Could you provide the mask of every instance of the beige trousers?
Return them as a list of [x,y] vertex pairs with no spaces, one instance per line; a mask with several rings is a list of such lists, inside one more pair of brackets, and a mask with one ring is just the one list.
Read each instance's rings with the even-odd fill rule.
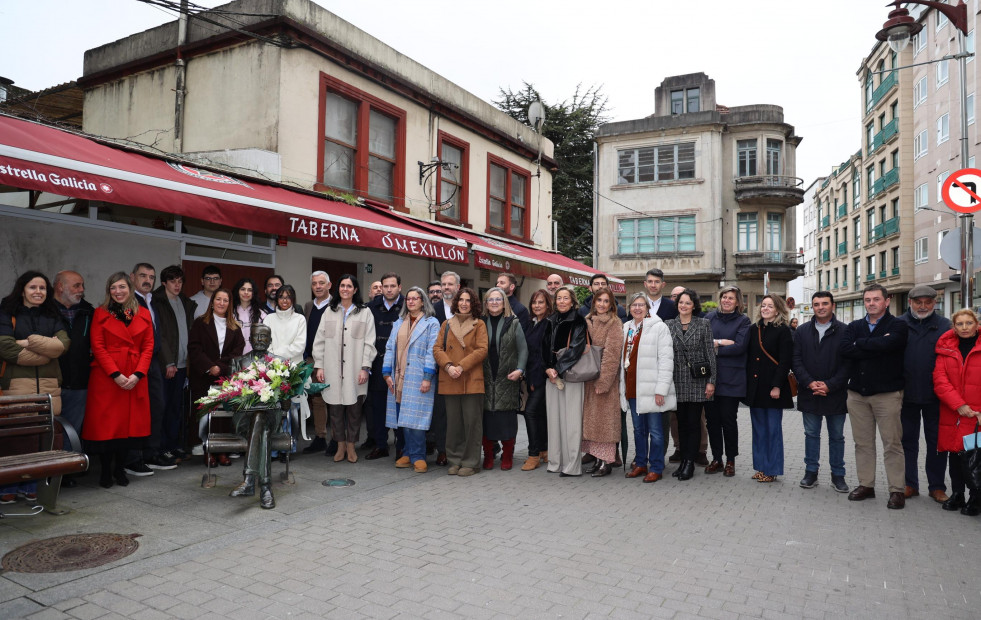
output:
[[889,492],[903,492],[905,485],[905,462],[902,444],[902,430],[901,413],[903,390],[865,396],[849,389],[847,393],[847,406],[855,448],[855,459],[859,485],[874,489],[876,480],[876,428],[882,443],[884,463],[887,477]]
[[546,381],[546,413],[548,433],[548,471],[577,476],[581,474],[581,455],[584,383],[565,382],[564,389],[560,391],[552,382]]

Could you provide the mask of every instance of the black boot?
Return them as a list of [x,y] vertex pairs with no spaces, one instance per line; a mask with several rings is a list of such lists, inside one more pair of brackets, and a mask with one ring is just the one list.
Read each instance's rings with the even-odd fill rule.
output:
[[612,471],[612,466],[604,460],[598,459],[597,464],[592,473],[591,472],[591,477],[601,477],[609,475]]
[[966,504],[960,511],[962,515],[971,516],[978,516],[981,512],[981,492],[972,491]]
[[318,436],[306,447],[302,451],[303,454],[310,454],[320,452],[325,450],[327,445],[325,438]]
[[260,498],[260,507],[264,509],[271,509],[275,507],[275,503],[271,488],[269,481],[260,484],[259,496]]
[[584,472],[591,475],[596,473],[599,469],[603,462],[602,460],[594,457],[594,461],[591,461],[592,465],[588,468],[584,468]]
[[691,479],[693,477],[694,469],[694,460],[683,460],[677,476],[678,480],[682,481]]
[[241,497],[245,496],[250,497],[255,495],[255,474],[245,473],[243,482],[229,493],[231,497]]
[[963,492],[953,492],[946,501],[942,503],[942,509],[946,511],[956,511],[966,506],[965,496]]
[[331,457],[337,454],[338,448],[338,444],[336,440],[331,440],[327,445],[325,452],[325,456]]
[[112,454],[100,454],[99,457],[101,469],[100,474],[99,485],[104,488],[111,488],[114,484],[112,468]]
[[127,454],[125,451],[115,454],[115,466],[113,470],[113,474],[116,484],[123,487],[128,486],[129,481],[124,468],[124,464]]

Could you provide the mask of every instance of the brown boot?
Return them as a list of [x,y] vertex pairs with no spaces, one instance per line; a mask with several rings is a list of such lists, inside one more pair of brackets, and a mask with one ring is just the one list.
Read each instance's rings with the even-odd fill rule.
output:
[[534,470],[538,468],[541,462],[540,456],[529,456],[521,468],[522,471],[530,471]]
[[542,450],[544,451],[540,451],[539,457],[542,464],[548,464],[548,451],[546,450]]

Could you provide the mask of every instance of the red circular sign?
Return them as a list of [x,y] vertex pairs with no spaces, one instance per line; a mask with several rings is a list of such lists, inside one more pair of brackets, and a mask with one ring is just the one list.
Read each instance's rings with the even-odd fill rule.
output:
[[968,214],[981,210],[981,170],[974,168],[966,168],[957,171],[946,178],[941,189],[941,197],[945,204],[953,210],[962,213]]

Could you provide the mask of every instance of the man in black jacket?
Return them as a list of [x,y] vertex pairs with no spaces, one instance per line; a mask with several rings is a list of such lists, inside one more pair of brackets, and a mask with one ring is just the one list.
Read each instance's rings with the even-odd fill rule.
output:
[[80,436],[84,419],[91,359],[90,338],[90,328],[94,311],[93,306],[84,299],[84,279],[77,272],[65,270],[58,273],[53,284],[55,304],[62,317],[72,345],[59,359],[62,376],[62,408],[61,419],[71,424],[74,429]]
[[657,268],[651,268],[646,274],[644,284],[647,294],[648,301],[651,308],[650,314],[658,316],[665,321],[678,317],[678,311],[674,303],[671,299],[665,298],[662,294],[663,289],[666,284],[663,271]]
[[375,343],[377,354],[373,362],[369,382],[370,416],[368,420],[369,437],[374,439],[375,447],[365,458],[371,460],[389,456],[388,443],[388,429],[385,425],[388,393],[388,388],[381,371],[384,360],[385,349],[394,323],[398,318],[404,301],[401,291],[401,278],[397,273],[389,272],[381,276],[382,293],[370,301],[368,306],[374,317],[376,338]]
[[517,283],[517,279],[515,275],[510,273],[500,273],[496,281],[496,286],[502,289],[507,294],[509,303],[512,311],[518,320],[523,330],[526,330],[530,324],[531,320],[528,309],[518,300],[515,294]]
[[890,495],[887,505],[889,509],[901,509],[905,507],[904,478],[905,466],[902,443],[902,426],[900,413],[905,382],[903,369],[908,330],[905,322],[889,313],[888,309],[891,297],[882,285],[872,283],[863,292],[863,300],[867,314],[864,318],[854,321],[847,326],[840,350],[843,357],[851,361],[848,384],[847,409],[850,415],[859,485],[848,496],[848,500],[857,501],[875,497],[876,453],[875,440],[877,427],[883,447],[883,455]]
[[167,468],[184,458],[182,438],[182,430],[190,426],[186,404],[184,387],[186,382],[188,337],[198,305],[183,293],[184,273],[180,266],[172,265],[160,271],[161,285],[153,292],[151,305],[156,317],[158,345],[155,356],[163,374],[163,413],[160,453],[146,458],[146,465],[154,470]]
[[833,295],[827,291],[818,291],[812,295],[813,319],[799,328],[794,344],[792,368],[799,385],[797,408],[802,412],[805,436],[805,475],[799,484],[803,488],[814,488],[818,477],[822,419],[826,422],[828,433],[828,451],[832,485],[835,490],[842,493],[848,492],[849,488],[844,479],[845,475],[844,455],[845,445],[843,432],[847,409],[847,384],[850,366],[849,361],[841,357],[839,348],[847,326],[834,316],[835,305]]
[[939,337],[951,328],[950,320],[935,313],[936,290],[927,285],[916,285],[909,293],[909,310],[900,317],[908,324],[908,340],[904,355],[905,383],[901,415],[903,430],[902,440],[905,458],[905,498],[919,495],[918,456],[921,416],[926,444],[925,467],[930,497],[940,504],[947,500],[945,480],[947,458],[936,451],[939,427],[939,401],[934,392],[933,375],[936,359],[935,348]]

